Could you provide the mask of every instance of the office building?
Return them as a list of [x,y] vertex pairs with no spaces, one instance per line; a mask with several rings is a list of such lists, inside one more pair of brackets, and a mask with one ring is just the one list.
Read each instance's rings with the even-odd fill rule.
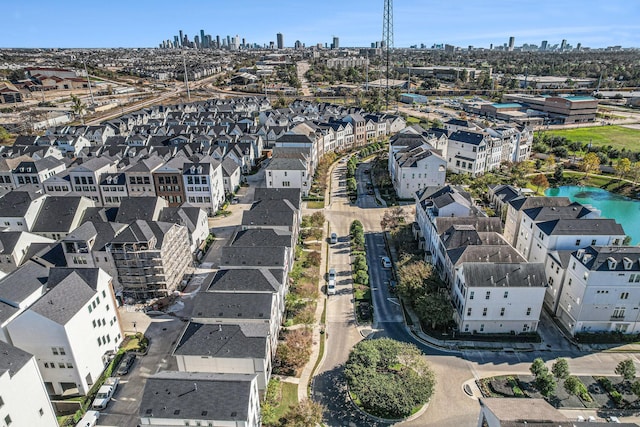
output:
[[333,37],[333,41],[331,46],[333,50],[334,49],[339,49],[339,38],[337,37]]
[[515,37],[512,36],[509,38],[508,51],[513,51],[514,49]]
[[183,39],[184,41],[183,31],[181,30],[179,30],[179,45],[182,46],[183,46]]
[[221,46],[221,42],[220,37],[218,34],[216,37],[216,48],[218,48],[218,50]]
[[277,49],[282,49],[284,48],[284,44],[283,35],[282,33],[277,33]]
[[560,50],[563,51],[567,48],[567,40],[565,39],[563,39],[561,43]]
[[547,50],[548,42],[547,40],[543,40],[541,43],[540,51],[541,49],[541,51],[545,51]]

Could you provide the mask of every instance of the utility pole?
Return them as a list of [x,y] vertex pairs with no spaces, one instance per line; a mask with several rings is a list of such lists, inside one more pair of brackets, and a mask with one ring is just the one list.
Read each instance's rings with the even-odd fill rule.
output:
[[390,50],[393,44],[393,0],[385,0],[384,4],[383,23],[383,31],[382,40],[385,45],[386,61],[386,108],[388,111],[389,105],[389,86],[390,64]]
[[95,104],[91,86],[91,82],[89,76],[86,65],[86,61],[83,57],[83,63],[86,75],[87,75],[87,78],[90,96],[91,100],[91,104],[93,105]]

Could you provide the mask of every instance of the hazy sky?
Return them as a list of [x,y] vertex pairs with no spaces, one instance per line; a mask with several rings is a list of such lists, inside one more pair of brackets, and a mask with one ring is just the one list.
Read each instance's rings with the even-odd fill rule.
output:
[[[383,0],[233,0],[155,0],[109,0],[105,1],[91,0],[32,0],[7,2],[1,6],[0,47],[156,47],[162,40],[171,39],[181,29],[192,39],[202,29],[213,36],[239,35],[248,42],[261,44],[276,40],[276,33],[283,32],[286,46],[292,46],[297,39],[308,45],[331,42],[332,35],[339,36],[341,47],[369,46],[371,42],[382,38]],[[627,47],[640,47],[640,0],[394,0],[394,46],[401,47],[424,43],[429,47],[435,43],[447,43],[462,46],[488,47],[490,43],[497,45],[507,42],[510,36],[515,36],[516,46],[526,43],[540,44],[541,40],[548,40],[551,45],[565,39],[574,46],[580,41],[583,46],[598,47],[620,45]]]

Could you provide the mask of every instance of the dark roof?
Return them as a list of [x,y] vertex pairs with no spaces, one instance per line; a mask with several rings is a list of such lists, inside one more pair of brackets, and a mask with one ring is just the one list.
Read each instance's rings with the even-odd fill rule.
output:
[[596,218],[598,219],[561,219],[543,222],[537,224],[538,228],[547,235],[583,235],[587,236],[594,235],[605,235],[616,236],[625,235],[622,226],[612,219]]
[[476,231],[481,232],[493,232],[502,233],[502,223],[500,218],[494,217],[437,217],[435,220],[435,224],[439,234],[441,234],[452,226],[455,225],[473,225]]
[[[11,318],[17,313],[21,310],[20,309],[14,306],[2,301],[0,301],[0,325],[4,324],[4,322],[5,322]],[[1,339],[0,342],[2,342]]]
[[[13,251],[23,232],[21,231],[7,231],[3,232],[0,232],[0,254],[9,255],[13,253]],[[20,256],[23,254],[19,254]]]
[[300,143],[309,144],[313,144],[313,140],[306,135],[302,134],[285,134],[276,139],[276,143],[294,143],[298,144]]
[[288,171],[299,170],[306,171],[306,165],[302,160],[294,158],[287,158],[275,157],[277,158],[272,158],[268,165],[265,169],[270,170],[282,171],[280,170]]
[[229,319],[232,321],[241,321],[244,319],[258,319],[269,320],[274,299],[273,293],[240,293],[218,292],[201,292],[196,295],[192,315],[193,318],[212,318]]
[[272,229],[246,229],[248,230],[239,231],[234,237],[231,243],[231,246],[242,247],[280,247],[282,246],[291,247],[292,243],[290,234],[280,234]]
[[197,227],[200,214],[206,217],[206,213],[200,207],[182,205],[181,207],[169,207],[163,208],[159,216],[159,221],[173,223],[186,226],[190,233],[194,231]]
[[478,145],[483,142],[485,135],[484,133],[468,131],[458,130],[449,136],[449,140],[452,140],[460,142],[474,145]]
[[222,269],[210,274],[205,280],[203,286],[207,291],[228,292],[278,292],[282,284],[281,270],[261,268],[262,269],[234,269],[226,270]]
[[294,206],[287,200],[259,200],[253,204],[249,210],[243,212],[242,225],[265,226],[293,226],[297,215]]
[[503,245],[470,245],[458,247],[447,251],[447,255],[453,264],[458,265],[462,263],[476,262],[491,263],[523,263],[527,261],[512,247],[506,243]]
[[[589,269],[593,271],[631,271],[635,272],[640,271],[640,247],[634,246],[610,246],[606,247],[594,246],[590,246],[581,251],[575,251],[571,254],[577,258]],[[615,263],[610,263],[610,261],[615,261]]]
[[165,204],[163,200],[159,197],[122,197],[115,220],[116,222],[127,223],[137,220],[153,221],[159,219],[153,216],[157,211],[158,205],[164,206]]
[[0,340],[0,376],[8,371],[11,378],[26,365],[33,357],[31,354]]
[[[155,249],[159,249],[161,248],[164,236],[175,224],[153,221],[147,221],[139,220],[131,223],[116,236],[115,236],[111,243],[146,243],[150,241],[155,237],[156,241]],[[149,249],[154,249],[150,247]]]
[[33,261],[28,261],[22,266],[0,280],[0,300],[20,304],[22,303],[24,299],[36,292],[42,292],[49,273],[49,269],[40,264]]
[[239,421],[248,420],[252,385],[257,375],[206,373],[198,373],[163,371],[147,379],[139,408],[139,416],[143,418],[206,420],[218,421]]
[[286,262],[285,255],[285,247],[274,247],[267,251],[260,247],[238,247],[228,246],[222,248],[221,267],[227,266],[250,267],[258,268],[261,267],[271,267],[280,268],[284,267],[283,263]]
[[507,263],[467,262],[463,264],[466,285],[472,287],[546,287],[546,278],[544,270],[544,264],[540,263]]
[[174,355],[219,357],[226,358],[252,358],[261,359],[269,357],[267,340],[269,325],[260,323],[228,324],[206,324],[194,322],[189,322],[174,351]]
[[531,208],[539,207],[544,206],[567,206],[572,203],[568,197],[528,197],[522,196],[511,200],[509,203],[513,208],[519,211]]
[[85,212],[78,212],[83,198],[82,196],[49,196],[44,201],[36,220],[33,225],[32,230],[34,233],[43,232],[60,232],[65,233],[72,230],[74,219],[78,216],[82,216]]
[[301,190],[294,188],[255,188],[254,199],[256,201],[281,200],[288,200],[295,208],[299,210],[301,203]]
[[496,196],[505,203],[507,203],[521,195],[518,189],[510,185],[498,184],[494,185],[489,186],[493,191]]
[[18,218],[24,217],[32,203],[32,201],[43,196],[32,192],[15,190],[6,194],[0,198],[0,216],[7,218],[7,217]]
[[536,222],[542,222],[555,219],[578,219],[583,217],[592,213],[592,211],[578,203],[573,203],[568,206],[545,206],[526,209],[522,212]]
[[52,268],[47,285],[52,288],[29,308],[31,310],[61,325],[64,325],[71,319],[96,295],[96,291],[99,269],[83,269],[61,268]]

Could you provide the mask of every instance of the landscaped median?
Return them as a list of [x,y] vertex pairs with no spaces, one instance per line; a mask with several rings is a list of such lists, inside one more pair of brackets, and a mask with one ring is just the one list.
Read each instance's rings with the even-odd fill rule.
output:
[[635,367],[631,359],[624,360],[619,363],[614,372],[618,376],[591,376],[587,375],[575,376],[570,374],[568,364],[565,359],[556,359],[550,371],[542,359],[538,358],[532,364],[530,368],[531,375],[507,375],[480,379],[476,382],[484,397],[506,397],[541,398],[546,400],[556,408],[573,409],[629,410],[634,412],[640,409],[640,381],[635,381]]
[[353,285],[355,310],[358,322],[370,322],[373,315],[373,311],[371,289],[369,285],[368,264],[367,266],[364,236],[364,230],[361,222],[355,219],[350,226],[350,243],[352,263],[352,267]]
[[345,374],[349,390],[349,395],[355,405],[361,410],[373,416],[387,420],[399,420],[407,418],[421,410],[428,402],[433,392],[435,384],[435,377],[429,366],[424,360],[421,351],[412,344],[404,343],[386,338],[360,341],[353,349],[345,366]]

